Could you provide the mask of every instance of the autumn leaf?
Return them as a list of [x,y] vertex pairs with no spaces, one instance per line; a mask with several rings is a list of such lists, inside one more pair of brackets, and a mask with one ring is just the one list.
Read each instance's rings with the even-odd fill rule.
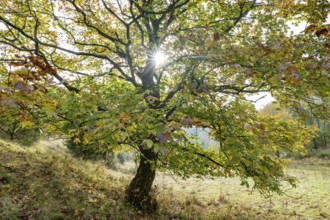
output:
[[119,116],[119,118],[120,122],[124,124],[128,122],[129,121],[131,117],[130,116],[127,112],[121,112]]
[[188,127],[192,127],[193,123],[194,125],[192,118],[188,116],[187,116],[180,122],[184,125],[188,125]]
[[168,141],[172,140],[172,137],[170,133],[168,132],[164,132],[162,133],[158,133],[156,136],[156,138],[162,143],[166,143],[164,142]]
[[29,86],[24,83],[24,82],[18,81],[20,82],[16,82],[14,85],[14,89],[22,92],[26,95],[30,94],[32,91],[29,87]]

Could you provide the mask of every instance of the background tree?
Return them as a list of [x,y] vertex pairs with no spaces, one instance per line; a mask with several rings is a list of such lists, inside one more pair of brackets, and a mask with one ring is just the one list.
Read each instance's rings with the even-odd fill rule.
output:
[[317,128],[317,132],[311,143],[309,147],[310,149],[311,150],[321,148],[327,148],[330,142],[329,143],[330,133],[330,128],[329,124],[327,120],[323,120],[318,117],[312,113],[304,103],[301,105],[303,109],[300,109],[300,112],[304,114],[298,114],[294,111],[289,109],[284,109],[279,106],[279,105],[272,103],[268,103],[264,108],[260,110],[260,113],[272,116],[277,116],[285,120],[289,120],[293,119],[297,120],[301,119],[305,124],[310,126],[311,125],[315,126]]
[[[314,114],[324,117],[328,117],[329,77],[329,36],[325,24],[329,9],[327,1],[256,0],[216,1],[188,0],[155,1],[65,0],[59,1],[45,0],[2,0],[0,14],[1,29],[0,33],[1,59],[9,67],[24,62],[28,63],[25,79],[34,71],[45,78],[43,86],[52,88],[29,104],[31,108],[55,119],[49,126],[49,130],[65,132],[76,144],[107,147],[130,147],[140,154],[139,168],[127,190],[127,201],[140,208],[153,205],[150,192],[157,168],[167,168],[184,177],[192,175],[240,176],[243,184],[248,185],[247,179],[252,178],[255,188],[263,192],[274,191],[281,193],[281,181],[286,180],[293,184],[293,179],[282,172],[283,160],[272,156],[280,149],[299,152],[311,137],[309,129],[296,122],[277,121],[273,118],[259,115],[254,106],[245,98],[247,94],[269,91],[282,105],[292,106],[299,111],[301,99],[308,103]],[[210,129],[210,133],[220,146],[214,149],[205,149],[187,140],[184,128],[194,126]],[[13,84],[22,97],[35,97],[35,93],[31,87],[35,84],[36,78],[29,80],[22,80]],[[305,21],[309,28],[297,35],[289,34],[288,21],[294,22]],[[161,51],[167,57],[165,62],[159,63]],[[11,71],[6,71],[7,77],[11,77]],[[64,86],[69,92],[63,92]]]
[[[18,89],[25,89],[26,93],[30,91],[25,87],[18,80],[15,84],[11,84],[17,79],[14,79],[18,77],[11,77],[8,80],[8,72],[4,69],[0,67],[0,72],[3,71],[0,75],[0,82],[1,80],[0,89],[1,93],[0,95],[1,99],[0,112],[0,138],[12,141],[17,142],[23,145],[28,146],[36,142],[41,136],[40,116],[37,121],[36,117],[24,103],[23,98],[18,95],[20,94],[14,94],[15,86],[17,90]],[[21,69],[15,70],[15,75],[21,73]]]
[[28,119],[23,117],[28,117],[27,112],[23,111],[18,108],[11,108],[5,105],[6,109],[0,108],[1,113],[0,120],[0,138],[3,139],[13,141],[25,146],[29,146],[37,141],[41,137],[41,133],[40,128]]
[[317,126],[318,130],[318,131],[315,138],[313,138],[312,142],[310,147],[313,149],[324,148],[328,148],[330,145],[330,126],[329,121],[325,120],[323,120],[315,116],[309,111],[307,109],[308,113],[308,117],[305,119],[305,123],[308,125],[312,125]]
[[260,113],[263,115],[276,116],[284,120],[288,120],[293,119],[293,117],[289,110],[284,108],[280,108],[282,107],[275,103],[269,103],[260,110]]

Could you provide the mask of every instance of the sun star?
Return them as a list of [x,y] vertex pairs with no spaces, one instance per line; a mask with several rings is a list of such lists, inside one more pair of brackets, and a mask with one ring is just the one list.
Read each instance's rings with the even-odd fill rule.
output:
[[160,66],[161,65],[165,62],[166,58],[165,54],[162,52],[159,51],[155,53],[153,57],[154,60],[156,64],[156,66]]

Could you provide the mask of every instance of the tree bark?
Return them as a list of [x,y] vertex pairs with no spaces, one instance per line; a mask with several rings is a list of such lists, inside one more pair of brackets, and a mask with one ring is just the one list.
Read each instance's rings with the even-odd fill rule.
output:
[[153,199],[151,193],[152,188],[152,184],[155,178],[156,173],[156,169],[157,155],[152,149],[140,149],[141,153],[139,166],[136,174],[129,185],[126,191],[126,198],[127,202],[136,207],[140,209],[151,211],[157,209],[157,203],[154,197]]

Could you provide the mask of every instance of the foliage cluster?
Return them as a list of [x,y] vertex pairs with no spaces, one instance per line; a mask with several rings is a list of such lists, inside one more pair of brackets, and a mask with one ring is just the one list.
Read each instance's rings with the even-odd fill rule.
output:
[[328,119],[321,119],[315,115],[313,115],[312,111],[306,106],[301,110],[304,114],[300,115],[288,108],[284,109],[274,103],[270,103],[260,110],[260,113],[266,115],[271,115],[279,117],[284,120],[302,120],[305,124],[310,126],[314,126],[316,130],[315,135],[310,144],[306,146],[312,155],[313,156],[321,156],[322,153],[318,152],[319,148],[325,152],[327,151],[326,149],[330,147],[329,142],[330,144],[330,125]]
[[[2,105],[0,105],[0,138],[3,139],[13,141],[26,146],[29,146],[36,142],[41,136],[41,131],[38,124],[33,123],[30,121],[34,121],[27,111],[25,111],[18,106],[14,106],[10,103],[6,103],[6,99],[2,101]],[[0,80],[4,80],[1,77]]]

